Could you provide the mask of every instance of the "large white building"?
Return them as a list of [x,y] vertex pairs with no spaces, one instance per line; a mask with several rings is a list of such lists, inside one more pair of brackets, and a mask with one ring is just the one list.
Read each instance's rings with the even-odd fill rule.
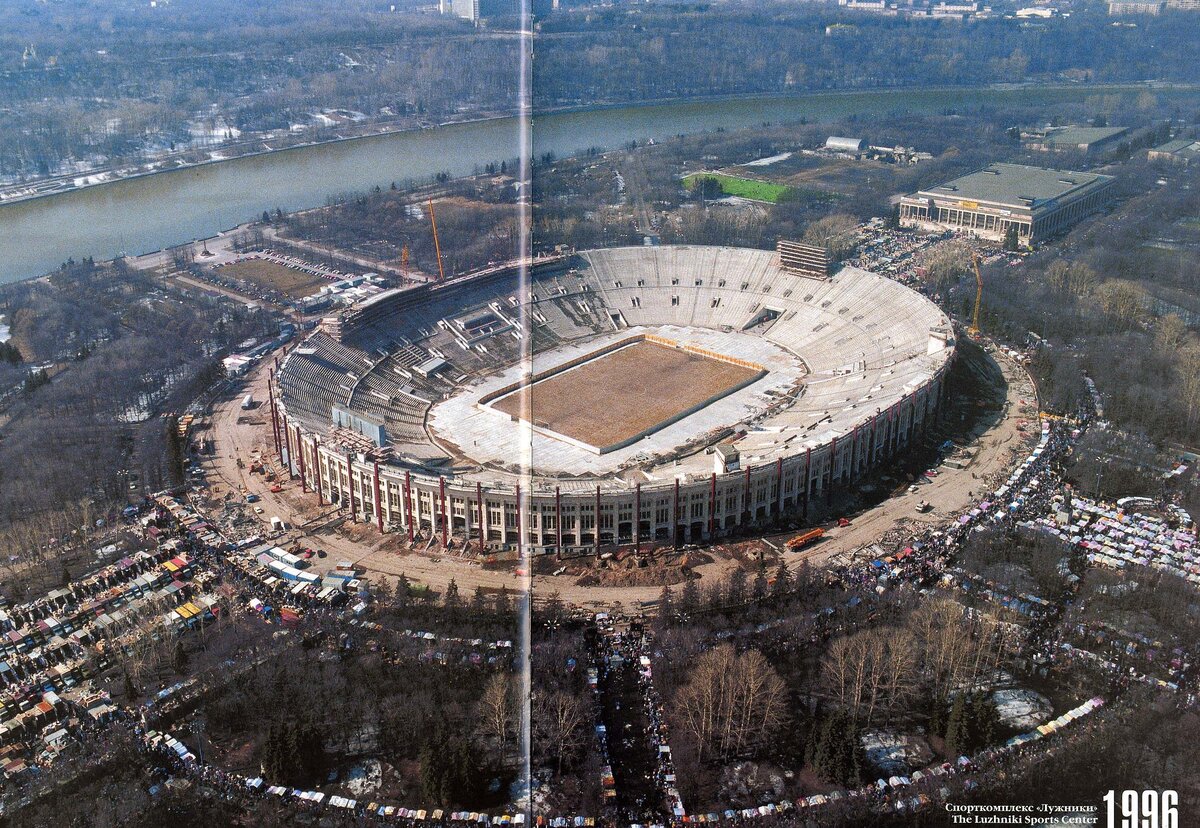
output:
[[900,222],[902,226],[933,231],[951,230],[1000,242],[1013,226],[1021,243],[1031,243],[1063,231],[1106,203],[1113,177],[1104,175],[1001,163],[996,163],[943,184],[905,196],[900,200]]

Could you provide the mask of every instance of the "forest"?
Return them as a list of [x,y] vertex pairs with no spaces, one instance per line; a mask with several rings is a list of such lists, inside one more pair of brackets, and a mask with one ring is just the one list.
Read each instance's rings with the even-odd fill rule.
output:
[[33,370],[23,382],[6,386],[2,401],[5,424],[0,446],[0,539],[11,557],[5,562],[42,561],[58,554],[46,542],[69,537],[78,528],[91,526],[144,492],[179,484],[179,468],[170,464],[170,420],[162,415],[180,412],[221,375],[219,355],[235,343],[271,330],[271,322],[230,302],[183,290],[126,266],[123,260],[101,265],[88,260],[68,263],[46,279],[9,285],[0,292],[0,306],[12,321],[13,345],[21,361],[10,369],[16,377]]
[[[1102,7],[1085,7],[1044,26],[1028,26],[1017,20],[1000,18],[963,22],[862,15],[819,4],[768,4],[647,7],[634,14],[623,6],[554,15],[541,22],[538,60],[534,67],[534,92],[541,106],[568,105],[588,101],[642,101],[664,98],[801,90],[946,85],[974,85],[1031,80],[1091,83],[1148,79],[1196,81],[1195,64],[1187,58],[1200,31],[1197,15],[1177,14],[1143,18],[1136,28],[1113,27]],[[826,26],[846,24],[828,34]]]

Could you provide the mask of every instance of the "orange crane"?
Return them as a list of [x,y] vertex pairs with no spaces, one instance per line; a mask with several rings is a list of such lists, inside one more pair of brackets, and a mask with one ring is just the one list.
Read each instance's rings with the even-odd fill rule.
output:
[[821,538],[824,534],[824,530],[819,527],[809,530],[794,537],[787,541],[785,545],[789,550],[795,550],[803,547]]
[[976,280],[977,290],[971,325],[969,329],[969,334],[973,337],[978,336],[980,330],[979,325],[979,321],[983,288],[983,283],[980,271],[979,262],[976,254],[973,250],[971,253],[972,263]]
[[439,277],[439,282],[444,281],[444,272],[440,248],[440,243],[438,238],[436,220],[432,198],[430,198],[428,202],[431,218],[433,236],[438,265]]

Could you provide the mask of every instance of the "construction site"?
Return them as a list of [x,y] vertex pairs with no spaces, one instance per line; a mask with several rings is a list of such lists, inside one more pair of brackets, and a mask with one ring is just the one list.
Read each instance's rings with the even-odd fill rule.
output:
[[[215,496],[245,514],[245,532],[280,518],[280,538],[350,561],[379,577],[399,577],[440,590],[453,579],[463,589],[518,589],[531,565],[543,587],[578,605],[656,604],[661,585],[689,578],[719,579],[738,566],[737,550],[749,542],[765,560],[852,560],[895,522],[932,525],[970,501],[976,487],[1004,471],[1029,442],[1037,397],[1023,369],[1002,354],[971,348],[962,364],[974,385],[954,391],[944,384],[956,345],[943,314],[909,288],[852,267],[824,280],[780,270],[777,253],[724,248],[591,251],[534,265],[533,300],[524,314],[512,305],[513,274],[502,269],[369,299],[332,318],[278,359],[261,363],[238,385],[260,402],[248,413],[233,394],[212,416],[216,453],[206,464]],[[553,422],[538,405],[538,386],[605,363],[631,339],[643,345],[707,355],[701,365],[752,366],[749,384],[726,393],[705,393],[694,412],[674,399],[666,423],[644,412],[672,397],[661,390],[679,378],[623,369],[606,388],[584,374],[577,390],[547,400],[574,422],[572,433],[595,440],[628,410],[627,427],[652,427],[631,445],[603,454],[559,431],[523,427],[516,411],[497,411],[495,402],[533,398],[534,421]],[[785,544],[807,525],[825,527],[821,541],[791,549]],[[525,360],[516,331],[525,318],[538,345]],[[609,402],[583,404],[581,392]]]

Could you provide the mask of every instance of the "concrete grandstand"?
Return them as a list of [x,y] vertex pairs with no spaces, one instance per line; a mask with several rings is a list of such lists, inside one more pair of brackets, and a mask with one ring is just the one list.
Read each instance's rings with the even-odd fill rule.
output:
[[[276,446],[293,474],[324,501],[344,505],[355,520],[444,541],[566,549],[616,543],[695,542],[802,510],[906,447],[935,416],[955,342],[949,320],[933,303],[892,280],[849,266],[823,282],[786,271],[773,251],[717,247],[669,246],[596,250],[534,262],[524,291],[515,268],[499,268],[464,279],[381,295],[328,321],[276,365],[271,400]],[[552,378],[566,382],[539,403],[538,384]],[[495,405],[513,395],[524,395],[521,404]],[[700,371],[665,377],[661,371]]]

